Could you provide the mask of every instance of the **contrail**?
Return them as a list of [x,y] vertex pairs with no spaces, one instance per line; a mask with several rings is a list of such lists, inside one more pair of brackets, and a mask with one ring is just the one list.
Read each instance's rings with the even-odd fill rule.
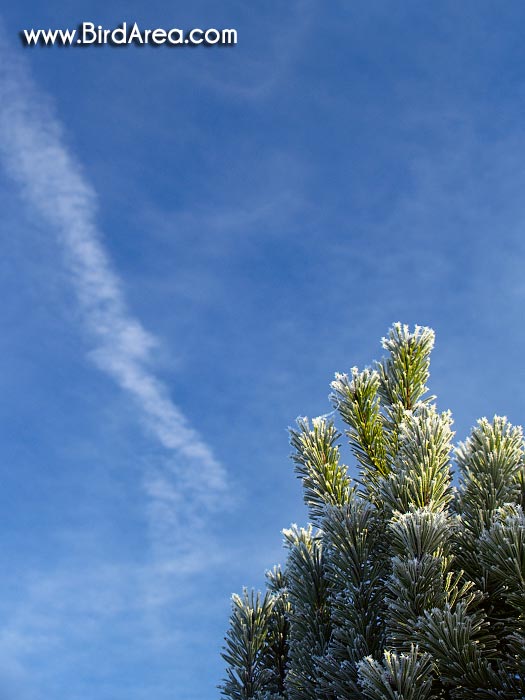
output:
[[96,221],[97,199],[78,162],[67,147],[60,124],[46,96],[41,93],[27,74],[24,66],[11,55],[0,25],[0,158],[7,172],[18,184],[24,199],[56,235],[64,253],[65,264],[70,274],[82,314],[83,323],[93,343],[90,354],[96,364],[133,398],[143,418],[162,446],[175,457],[173,470],[176,480],[188,487],[200,503],[214,508],[225,497],[227,489],[226,472],[208,446],[170,397],[167,388],[155,375],[151,367],[151,352],[157,341],[131,313],[126,303],[121,284],[102,242],[102,236]]

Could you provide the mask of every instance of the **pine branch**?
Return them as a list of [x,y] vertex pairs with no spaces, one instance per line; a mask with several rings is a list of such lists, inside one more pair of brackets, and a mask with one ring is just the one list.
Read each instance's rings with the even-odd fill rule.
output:
[[304,491],[304,500],[309,509],[310,517],[313,522],[320,522],[324,514],[326,505],[342,505],[348,501],[350,480],[347,474],[347,468],[339,463],[339,447],[334,445],[341,436],[331,421],[327,421],[323,418],[313,419],[311,428],[308,419],[300,417],[297,421],[298,430],[290,429],[291,444],[295,451],[292,456],[295,466],[296,473],[302,480]]
[[394,652],[385,651],[382,664],[371,657],[365,658],[359,665],[359,680],[363,690],[364,696],[370,700],[433,700],[437,697],[432,693],[432,661],[430,655],[420,654],[417,647],[413,646],[408,654],[398,654]]
[[336,375],[330,397],[347,427],[346,434],[361,475],[354,488],[340,460],[339,433],[332,421],[300,419],[291,434],[296,474],[302,479],[305,499],[313,525],[284,531],[289,556],[284,570],[269,571],[267,595],[235,597],[224,653],[228,675],[220,690],[231,700],[474,700],[525,700],[525,467],[522,431],[503,418],[481,419],[468,438],[455,452],[461,480],[457,490],[451,486],[451,413],[439,413],[426,388],[434,336],[430,329],[395,324],[382,344],[389,354],[372,369]]

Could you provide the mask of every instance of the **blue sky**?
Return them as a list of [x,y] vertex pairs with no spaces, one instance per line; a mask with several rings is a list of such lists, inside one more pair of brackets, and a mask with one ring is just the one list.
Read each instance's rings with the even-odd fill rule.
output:
[[[151,700],[212,700],[224,668],[219,655],[233,591],[263,582],[264,571],[283,558],[280,529],[306,519],[299,486],[292,473],[286,429],[298,415],[319,415],[330,410],[327,395],[334,372],[368,364],[381,354],[379,340],[394,321],[433,326],[437,336],[430,383],[441,408],[453,410],[457,439],[463,439],[478,416],[500,413],[521,424],[524,408],[524,208],[525,8],[520,2],[405,3],[371,2],[161,3],[147,2],[24,3],[2,10],[0,33],[0,207],[2,212],[0,465],[1,471],[0,700]],[[234,27],[240,38],[236,48],[22,48],[17,33],[23,28],[74,27],[86,20],[113,27],[125,20],[150,27]]]

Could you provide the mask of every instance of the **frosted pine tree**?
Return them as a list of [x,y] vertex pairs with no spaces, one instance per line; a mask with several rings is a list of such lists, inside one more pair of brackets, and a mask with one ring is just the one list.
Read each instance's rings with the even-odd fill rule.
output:
[[[305,528],[293,527],[283,532],[288,553],[285,569],[269,572],[266,595],[245,592],[235,597],[224,650],[227,678],[220,687],[224,697],[236,700],[428,700],[433,698],[518,700],[525,698],[525,481],[523,434],[503,417],[479,421],[466,441],[453,449],[450,412],[438,413],[434,397],[427,395],[430,356],[435,338],[431,329],[395,324],[382,344],[388,354],[372,368],[336,375],[330,395],[357,465],[358,477],[352,482],[339,454],[342,434],[331,420],[301,418],[291,433],[295,470],[302,483],[311,523]],[[457,485],[453,486],[452,473],[457,471]]]

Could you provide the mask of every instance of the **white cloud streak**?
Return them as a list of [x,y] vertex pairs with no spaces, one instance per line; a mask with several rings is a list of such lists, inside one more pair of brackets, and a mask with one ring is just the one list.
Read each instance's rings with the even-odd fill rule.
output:
[[226,472],[207,444],[188,422],[181,410],[171,399],[167,388],[152,371],[152,353],[157,341],[131,313],[127,305],[121,283],[106,252],[96,220],[97,196],[87,180],[80,164],[70,152],[58,121],[48,100],[35,86],[21,63],[15,60],[5,41],[0,26],[0,158],[7,172],[18,184],[26,202],[56,236],[62,248],[81,311],[84,325],[93,343],[90,355],[98,367],[107,374],[134,399],[142,417],[155,437],[170,455],[162,473],[155,473],[152,487],[150,475],[146,475],[146,489],[153,502],[150,512],[160,518],[170,497],[158,489],[174,480],[187,491],[189,498],[176,517],[180,521],[190,515],[188,501],[193,503],[193,516],[198,522],[202,517],[201,509],[214,509],[223,503],[227,490]]

